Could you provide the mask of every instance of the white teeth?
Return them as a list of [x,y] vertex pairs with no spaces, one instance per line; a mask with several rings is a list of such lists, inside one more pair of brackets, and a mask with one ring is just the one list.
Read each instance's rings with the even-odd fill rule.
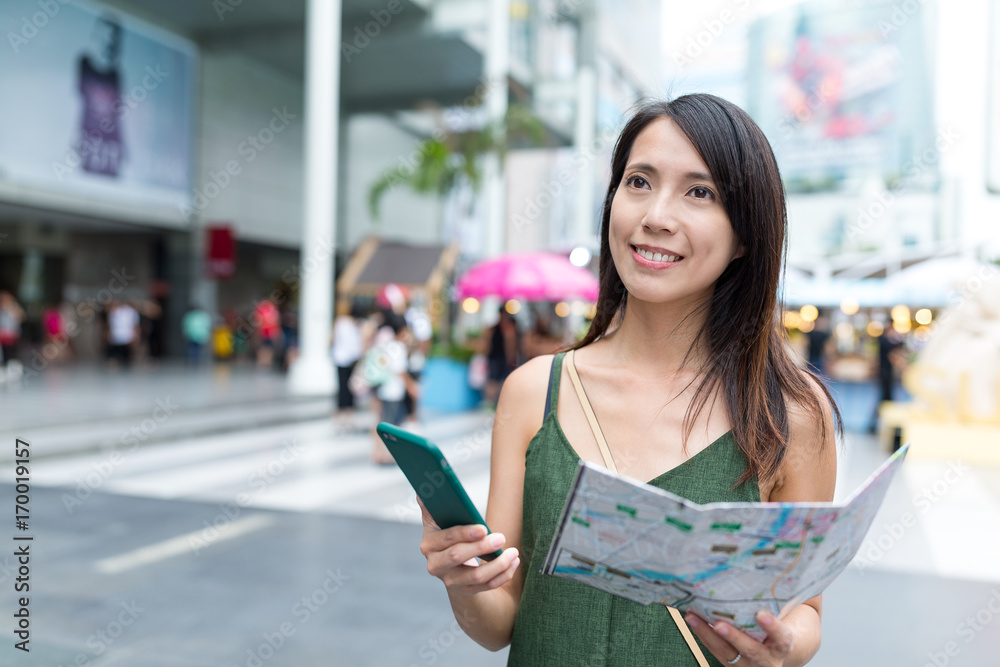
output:
[[647,260],[659,262],[672,262],[679,261],[680,256],[669,255],[647,251],[642,249],[636,248],[636,251]]

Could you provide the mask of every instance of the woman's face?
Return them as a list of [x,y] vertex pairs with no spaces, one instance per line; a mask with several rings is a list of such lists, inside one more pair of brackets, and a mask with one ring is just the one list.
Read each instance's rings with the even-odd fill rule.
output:
[[609,231],[611,255],[625,287],[632,298],[651,303],[689,301],[696,303],[710,297],[716,281],[733,258],[742,253],[719,196],[719,189],[693,145],[671,119],[660,118],[647,125],[636,137],[621,181],[618,185],[612,203]]

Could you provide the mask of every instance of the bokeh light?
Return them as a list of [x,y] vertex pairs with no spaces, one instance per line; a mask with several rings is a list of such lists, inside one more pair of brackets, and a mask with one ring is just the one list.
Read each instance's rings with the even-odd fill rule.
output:
[[798,328],[802,321],[801,315],[796,311],[784,311],[782,320],[785,327],[790,329],[794,328]]
[[578,246],[571,251],[569,256],[569,260],[574,266],[583,267],[587,265],[590,261],[592,256],[590,250],[582,246]]
[[904,321],[909,322],[911,318],[910,309],[906,306],[901,304],[893,307],[891,311],[891,317],[894,322]]
[[472,297],[467,297],[462,302],[462,309],[465,313],[472,314],[477,313],[480,308],[480,303],[477,299]]

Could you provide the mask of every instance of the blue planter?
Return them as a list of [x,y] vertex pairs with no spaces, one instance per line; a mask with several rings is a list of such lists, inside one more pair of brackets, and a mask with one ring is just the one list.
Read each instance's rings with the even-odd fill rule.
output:
[[442,357],[432,357],[427,360],[420,382],[421,388],[420,408],[443,413],[461,412],[475,408],[481,402],[481,392],[473,389],[468,385],[468,364]]

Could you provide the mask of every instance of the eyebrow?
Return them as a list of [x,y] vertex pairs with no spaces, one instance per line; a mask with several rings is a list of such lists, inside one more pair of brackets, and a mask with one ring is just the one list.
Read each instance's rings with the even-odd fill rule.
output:
[[[711,175],[700,171],[687,172],[682,175],[685,180],[694,181],[700,180],[715,183]],[[627,165],[626,170],[634,170],[645,171],[654,174],[658,174],[659,170],[654,166],[648,163],[634,163]]]

